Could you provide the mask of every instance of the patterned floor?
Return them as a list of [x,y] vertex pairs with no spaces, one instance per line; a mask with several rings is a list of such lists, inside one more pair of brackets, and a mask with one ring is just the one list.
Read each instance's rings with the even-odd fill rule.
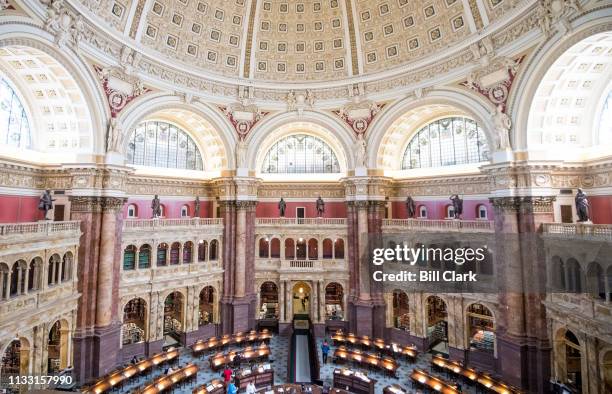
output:
[[[413,392],[418,392],[411,388],[408,377],[414,367],[431,372],[430,366],[431,354],[420,354],[415,363],[410,363],[405,360],[400,360],[400,367],[397,372],[398,378],[392,378],[376,372],[368,372],[368,376],[377,380],[375,393],[381,393],[384,387],[391,384],[399,384]],[[190,362],[196,363],[200,368],[196,379],[183,387],[174,388],[173,393],[178,394],[190,394],[194,388],[216,378],[220,378],[220,372],[213,372],[208,366],[208,355],[198,358],[192,357],[190,349],[182,348],[179,363],[183,365]],[[272,366],[275,372],[275,384],[285,383],[287,379],[287,370],[289,338],[275,335],[270,341]],[[333,370],[338,366],[329,360],[327,364],[321,364],[320,375],[323,383],[331,385],[333,378]],[[164,369],[158,369],[153,375],[147,378],[141,378],[122,388],[121,393],[129,393],[142,386],[148,381],[164,372]],[[318,361],[321,362],[321,338],[317,342]],[[476,389],[463,386],[463,393],[477,393]],[[334,349],[332,345],[332,354]]]

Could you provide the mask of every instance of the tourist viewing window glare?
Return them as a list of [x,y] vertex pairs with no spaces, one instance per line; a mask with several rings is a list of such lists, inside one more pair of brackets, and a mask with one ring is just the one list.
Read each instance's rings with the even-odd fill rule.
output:
[[8,81],[0,75],[0,144],[8,145],[19,148],[31,148],[31,142],[30,127],[25,109],[13,88],[9,85]]
[[140,123],[132,134],[127,149],[127,162],[130,164],[154,167],[172,168],[192,170],[203,170],[202,158],[197,146],[194,141],[186,132],[174,125],[166,122],[156,121],[149,121]]
[[402,163],[402,169],[424,168],[448,166],[472,163],[479,163],[489,160],[489,151],[485,136],[482,130],[475,121],[464,117],[447,117],[430,123],[419,130],[411,139],[404,153]]
[[288,136],[276,142],[270,149],[266,155],[263,162],[262,173],[340,173],[340,168],[338,159],[330,146],[320,139],[309,135],[300,134]]

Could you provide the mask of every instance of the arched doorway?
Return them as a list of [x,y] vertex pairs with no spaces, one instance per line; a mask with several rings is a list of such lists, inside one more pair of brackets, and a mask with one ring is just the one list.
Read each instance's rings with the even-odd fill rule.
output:
[[292,297],[292,304],[294,316],[299,315],[310,315],[310,307],[311,287],[304,282],[298,282],[293,286]]
[[604,392],[612,392],[612,350],[605,352],[603,359],[602,366],[603,376]]
[[467,322],[468,338],[471,349],[482,351],[493,354],[495,351],[495,327],[493,314],[487,307],[479,303],[475,303],[470,305],[467,310]]
[[561,376],[562,382],[578,393],[582,392],[582,355],[580,343],[575,334],[571,330],[566,330],[561,339],[561,351],[562,361],[564,364],[565,370],[565,374]]
[[145,341],[146,335],[146,322],[147,306],[146,301],[141,298],[136,298],[129,301],[125,306],[123,311],[122,340],[123,345],[138,343]]
[[198,322],[199,326],[201,326],[214,323],[214,317],[215,313],[214,309],[215,303],[215,289],[211,286],[205,286],[201,291],[199,297],[199,317]]
[[344,315],[343,310],[343,287],[339,283],[333,282],[327,285],[325,289],[325,316],[326,320],[342,320]]
[[410,330],[409,303],[408,296],[404,291],[400,290],[394,290],[393,295],[393,327],[406,331]]
[[263,283],[260,287],[260,292],[259,319],[263,319],[278,320],[279,311],[278,310],[278,289],[277,285],[273,282],[268,281]]
[[447,310],[446,304],[440,297],[434,296],[429,296],[426,301],[426,331],[430,350],[435,353],[448,354],[448,333]]
[[182,342],[182,336],[184,329],[184,304],[183,295],[179,292],[172,292],[166,298],[164,304],[164,339],[166,345],[172,345]]
[[54,323],[49,332],[48,336],[47,351],[48,349],[47,372],[50,374],[54,374],[64,369],[68,366],[68,334],[69,336],[68,323],[64,320],[59,320]]
[[9,343],[2,355],[0,367],[0,387],[9,387],[11,380],[11,378],[19,375],[23,376],[28,375],[29,369],[29,343],[24,337],[19,339],[16,339]]

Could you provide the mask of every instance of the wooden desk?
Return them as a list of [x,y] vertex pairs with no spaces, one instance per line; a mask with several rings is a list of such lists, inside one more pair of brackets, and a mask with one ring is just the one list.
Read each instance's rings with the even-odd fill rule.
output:
[[391,384],[393,385],[386,386],[383,390],[383,394],[407,394],[411,393],[408,390],[397,384]]
[[374,354],[364,352],[357,350],[350,350],[342,346],[334,350],[334,361],[337,362],[342,360],[346,360],[364,366],[376,368],[385,371],[394,376],[399,366],[397,362],[394,359],[387,357],[382,358]]
[[252,369],[244,369],[236,372],[234,379],[235,380],[235,384],[239,390],[241,389],[245,389],[249,383],[254,382],[256,387],[273,386],[274,384],[274,371],[269,363],[265,365],[257,366]]
[[[305,387],[306,390],[302,391],[301,385],[297,384],[283,384],[272,387],[270,390],[260,390],[259,393],[262,394],[293,394],[291,393],[300,394],[322,394],[322,390],[319,386],[306,384]],[[312,391],[307,391],[309,387]]]
[[460,393],[456,387],[445,381],[440,378],[433,376],[422,370],[415,368],[409,377],[416,383],[422,385],[431,389],[437,392],[445,394],[455,394]]
[[192,394],[225,394],[225,387],[224,382],[220,379],[213,379],[213,380],[192,390]]
[[367,336],[357,336],[351,333],[345,334],[341,331],[337,331],[332,337],[333,343],[336,345],[346,345],[361,346],[367,348],[376,350],[396,357],[403,356],[413,361],[415,360],[418,354],[416,346],[401,345],[393,342],[387,343],[382,339],[379,338],[373,339]]
[[207,340],[199,340],[190,346],[194,355],[196,356],[204,352],[217,350],[226,346],[233,345],[238,346],[262,342],[268,343],[272,336],[268,330],[263,330],[258,332],[253,330],[247,333],[240,333],[233,335],[225,335],[219,338],[215,337],[212,337]]
[[92,386],[81,391],[84,393],[99,394],[104,393],[135,376],[143,373],[153,368],[154,367],[176,359],[180,352],[176,349],[169,349],[168,351],[155,355],[149,359],[143,360],[133,365],[130,365],[120,370],[113,372],[102,378]]
[[209,361],[211,369],[216,371],[226,365],[231,363],[237,354],[240,354],[241,362],[258,361],[267,359],[270,355],[270,349],[268,345],[264,344],[257,347],[248,347],[240,351],[233,351],[226,353],[218,353],[210,357]]
[[335,369],[333,375],[333,388],[347,391],[351,393],[360,394],[374,394],[375,385],[377,381],[352,370],[342,368],[344,369]]
[[150,384],[139,390],[134,391],[134,393],[141,394],[155,394],[170,390],[179,383],[195,378],[199,369],[197,365],[193,364],[189,364],[184,367],[175,371],[170,374],[160,376],[154,380]]
[[477,383],[487,390],[501,394],[521,394],[520,390],[495,379],[486,374],[479,372],[474,369],[466,367],[461,362],[445,359],[439,356],[433,356],[431,363],[433,367],[464,377],[469,381]]

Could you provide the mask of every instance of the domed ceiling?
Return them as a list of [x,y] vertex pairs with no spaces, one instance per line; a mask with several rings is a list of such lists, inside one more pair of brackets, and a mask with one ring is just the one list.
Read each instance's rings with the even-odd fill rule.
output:
[[173,60],[178,60],[214,75],[269,81],[329,81],[382,72],[409,64],[425,57],[440,55],[443,50],[476,36],[484,30],[498,25],[500,20],[509,19],[521,1],[517,0],[304,0],[293,1],[278,0],[78,0],[121,34]]

